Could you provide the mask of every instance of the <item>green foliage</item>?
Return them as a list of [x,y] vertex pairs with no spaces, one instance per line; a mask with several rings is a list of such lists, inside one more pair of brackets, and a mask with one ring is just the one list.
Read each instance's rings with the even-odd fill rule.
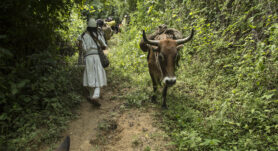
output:
[[83,29],[84,24],[80,17],[78,10],[83,1],[66,1],[62,0],[52,1],[43,0],[39,1],[35,0],[24,0],[20,1],[12,0],[4,0],[0,6],[1,15],[0,34],[1,41],[0,48],[0,133],[0,150],[37,150],[40,144],[47,144],[54,140],[65,129],[66,122],[73,117],[72,108],[79,104],[81,100],[79,92],[81,91],[80,70],[73,66],[72,60],[68,59],[76,52],[75,43],[77,36]]
[[126,1],[120,0],[108,0],[110,1],[104,0],[89,0],[86,3],[85,7],[84,5],[84,15],[88,16],[92,16],[98,19],[104,19],[108,17],[113,17],[117,23],[121,23],[122,18],[123,20],[124,15],[126,15],[136,10],[136,5],[137,1],[143,1],[141,0],[124,0]]
[[[127,106],[133,106],[140,107],[144,101],[148,99],[147,93],[145,88],[151,84],[149,83],[142,83],[143,79],[150,82],[148,75],[145,71],[147,70],[146,58],[146,54],[141,51],[138,44],[140,39],[140,35],[135,28],[129,31],[129,33],[123,33],[120,35],[116,35],[110,43],[109,41],[109,45],[117,45],[112,47],[111,46],[109,57],[111,63],[110,67],[112,71],[111,71],[110,75],[108,74],[114,82],[117,81],[120,83],[117,85],[121,85],[125,87],[128,87],[133,90],[121,97],[126,100]],[[139,89],[143,87],[145,89]],[[138,37],[134,39],[134,37]]]
[[[41,143],[47,143],[55,137],[58,137],[60,132],[65,129],[65,124],[72,116],[72,108],[79,104],[81,100],[79,92],[81,92],[81,79],[77,80],[76,77],[80,77],[81,71],[72,66],[67,67],[65,66],[60,66],[56,67],[55,60],[48,59],[46,62],[37,61],[42,58],[50,58],[49,54],[38,54],[29,58],[33,61],[37,62],[37,66],[27,69],[23,66],[19,64],[12,71],[12,72],[5,77],[5,81],[1,84],[7,87],[1,91],[1,104],[3,105],[1,108],[2,112],[0,117],[1,127],[1,135],[0,140],[1,144],[10,147],[15,147],[10,150],[22,150],[19,148],[24,148],[24,150],[29,150],[36,147]],[[25,75],[29,75],[31,77],[25,77]],[[24,76],[24,79],[19,78]]]
[[147,146],[144,150],[145,151],[151,151],[151,147]]
[[175,28],[187,35],[191,28],[195,28],[196,32],[192,41],[186,44],[181,53],[180,67],[177,72],[177,84],[168,91],[169,110],[162,112],[163,122],[163,127],[172,137],[173,142],[179,150],[277,150],[277,139],[278,76],[278,42],[278,24],[277,0],[246,0],[205,1],[197,0],[129,0],[123,1],[117,0],[109,1],[103,0],[87,1],[85,6],[83,1],[38,1],[34,0],[26,1],[5,0],[0,6],[1,13],[0,36],[1,41],[0,52],[0,111],[1,133],[0,138],[1,146],[15,146],[10,150],[30,150],[35,148],[42,142],[48,142],[50,138],[58,135],[61,130],[65,128],[65,122],[72,116],[71,108],[79,103],[80,82],[75,77],[80,78],[80,70],[74,68],[69,56],[73,55],[75,51],[74,46],[75,39],[82,31],[84,24],[80,17],[87,10],[98,18],[113,16],[119,22],[123,15],[129,13],[132,18],[126,32],[116,36],[111,44],[117,45],[112,48],[109,57],[111,61],[111,73],[107,75],[113,79],[112,83],[129,87],[133,91],[123,96],[128,105],[139,106],[152,94],[151,81],[147,70],[146,54],[141,51],[138,45],[141,39],[143,29],[149,33],[161,24],[165,24],[169,27]]
[[179,150],[277,150],[277,96],[278,75],[277,62],[277,25],[278,13],[276,7],[278,3],[273,0],[262,1],[256,0],[244,1],[236,0],[214,1],[170,0],[158,1],[146,0],[137,2],[136,12],[131,13],[131,22],[126,33],[122,33],[117,43],[117,47],[113,48],[112,58],[116,71],[129,76],[134,87],[134,94],[128,94],[126,98],[130,104],[140,104],[152,90],[146,62],[146,55],[138,47],[141,37],[141,30],[145,28],[149,32],[161,24],[166,24],[171,27],[181,30],[186,36],[191,28],[195,27],[196,33],[192,41],[186,44],[181,54],[181,66],[177,72],[178,83],[168,92],[169,110],[162,112],[164,123],[164,128],[168,131]]

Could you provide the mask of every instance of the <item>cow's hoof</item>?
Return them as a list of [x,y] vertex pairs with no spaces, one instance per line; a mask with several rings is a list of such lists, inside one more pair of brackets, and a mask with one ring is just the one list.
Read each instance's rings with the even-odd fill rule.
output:
[[162,109],[168,109],[167,105],[162,105]]

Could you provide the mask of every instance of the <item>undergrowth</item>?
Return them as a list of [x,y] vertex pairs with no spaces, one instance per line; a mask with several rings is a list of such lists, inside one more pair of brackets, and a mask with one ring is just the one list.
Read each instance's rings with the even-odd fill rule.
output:
[[[0,139],[2,150],[31,150],[36,148],[43,144],[47,144],[58,138],[63,130],[65,130],[68,121],[74,117],[73,110],[82,100],[81,95],[82,91],[81,80],[76,78],[82,76],[82,71],[72,65],[56,65],[55,61],[51,64],[45,64],[45,62],[37,64],[37,68],[33,68],[22,71],[22,66],[17,67],[13,70],[16,70],[18,74],[28,75],[32,75],[33,78],[19,79],[20,75],[13,76],[13,73],[7,76],[11,79],[6,79],[10,86],[11,91],[2,91],[2,96],[5,103],[2,113],[0,117],[1,123],[1,134]],[[40,54],[40,57],[36,56],[36,58],[45,57],[45,54]],[[44,66],[43,74],[41,74],[41,66]],[[19,69],[23,72],[18,72]],[[17,102],[16,100],[21,100]]]
[[278,122],[277,109],[278,104],[277,81],[277,47],[278,29],[277,23],[278,12],[274,7],[278,3],[272,0],[264,1],[249,1],[229,0],[220,2],[216,1],[176,1],[150,1],[142,2],[137,0],[137,10],[131,14],[131,20],[127,32],[120,34],[110,57],[117,72],[121,72],[131,79],[130,83],[134,90],[132,94],[126,94],[125,98],[130,105],[140,106],[144,100],[150,100],[152,89],[151,82],[147,67],[146,54],[140,50],[139,43],[142,35],[141,30],[145,29],[149,33],[161,24],[166,24],[183,32],[185,37],[191,28],[195,28],[196,32],[192,41],[188,42],[182,51],[181,56],[180,66],[176,72],[178,83],[168,91],[168,99],[169,109],[161,112],[163,119],[163,127],[169,134],[179,150],[277,150],[278,143],[277,126]]
[[[196,32],[192,41],[186,43],[181,53],[180,66],[176,72],[177,76],[177,84],[168,91],[168,99],[169,109],[161,112],[163,128],[172,138],[173,142],[180,151],[194,150],[278,150],[278,137],[277,133],[278,125],[277,109],[278,105],[278,46],[278,13],[276,0],[233,0],[217,1],[185,0],[128,0],[123,3],[116,0],[112,2],[104,1],[98,1],[98,7],[105,6],[105,10],[112,7],[113,14],[123,15],[125,10],[130,13],[130,22],[126,30],[114,38],[112,50],[109,56],[111,63],[111,71],[109,77],[113,86],[115,84],[123,88],[127,87],[131,90],[121,96],[126,100],[128,105],[139,107],[149,100],[152,93],[152,84],[148,71],[146,58],[147,54],[142,52],[138,46],[142,35],[141,30],[151,33],[158,25],[164,24],[182,31],[184,36],[188,35],[191,28],[195,28]],[[47,2],[6,0],[2,6],[1,18],[0,75],[0,113],[1,130],[0,141],[1,150],[34,150],[42,143],[46,143],[57,136],[65,127],[65,123],[72,117],[72,108],[80,103],[79,92],[81,91],[80,70],[74,67],[66,56],[74,55],[74,42],[82,29],[82,23],[77,13],[72,12],[73,9],[78,10],[83,1],[51,1]],[[14,15],[11,18],[7,13]],[[76,14],[76,18],[70,15]],[[72,21],[76,21],[74,25]]]
[[49,1],[23,0],[22,1],[10,0],[3,0],[0,6],[1,15],[0,32],[0,136],[0,151],[25,151],[38,150],[42,145],[46,145],[58,140],[62,132],[66,127],[68,121],[74,117],[74,108],[80,103],[82,90],[81,83],[82,71],[74,66],[77,58],[73,57],[76,51],[75,43],[78,35],[83,29],[84,24],[78,11],[83,1],[65,1],[61,0]]

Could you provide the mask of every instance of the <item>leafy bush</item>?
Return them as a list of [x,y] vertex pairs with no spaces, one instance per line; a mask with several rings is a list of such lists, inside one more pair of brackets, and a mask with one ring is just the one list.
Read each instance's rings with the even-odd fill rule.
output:
[[[277,65],[278,13],[276,7],[278,3],[274,0],[261,1],[257,0],[249,0],[245,1],[237,0],[214,1],[188,0],[149,0],[105,1],[100,0],[93,2],[89,1],[87,5],[94,4],[92,12],[97,11],[95,15],[99,17],[116,16],[120,18],[126,13],[130,13],[131,21],[125,33],[118,35],[112,43],[116,45],[111,51],[111,71],[110,75],[119,84],[131,84],[132,93],[123,96],[130,105],[140,106],[148,97],[152,91],[150,78],[147,69],[146,54],[141,51],[138,45],[142,36],[141,30],[145,29],[149,33],[160,24],[164,24],[182,31],[186,36],[192,27],[196,29],[196,33],[192,41],[186,44],[181,53],[180,67],[177,72],[177,84],[169,90],[168,100],[170,109],[162,112],[163,126],[170,135],[179,150],[277,150],[277,109],[278,103],[277,80],[278,70]],[[71,8],[79,8],[80,1],[18,1],[12,0],[0,5],[1,14],[12,14],[16,17],[1,15],[1,32],[0,75],[1,100],[0,105],[1,139],[1,145],[14,146],[17,150],[26,145],[31,149],[36,148],[36,144],[56,135],[56,132],[64,128],[64,123],[71,115],[71,108],[79,102],[77,92],[81,89],[78,85],[79,81],[72,76],[81,73],[73,68],[72,64],[68,64],[67,57],[59,57],[59,54],[74,55],[74,39],[83,27],[78,14],[75,19],[79,20],[82,25],[71,24]],[[43,135],[47,128],[51,128],[47,135]],[[61,129],[54,130],[58,125]],[[64,99],[70,102],[65,104]],[[69,26],[75,27],[68,30]]]
[[[56,64],[50,65],[45,64],[46,62],[41,62],[37,66],[29,70],[19,65],[5,78],[5,82],[3,85],[9,86],[1,92],[1,110],[2,112],[0,117],[1,127],[1,134],[0,141],[3,146],[4,150],[29,150],[38,147],[38,145],[42,143],[44,144],[54,140],[53,138],[58,137],[60,132],[65,129],[66,122],[73,117],[72,109],[82,101],[80,94],[82,88],[81,85],[81,80],[75,78],[80,77],[81,71],[75,67],[57,66]],[[46,54],[42,54],[33,56],[35,60],[45,57],[50,57]],[[48,63],[55,60],[48,59]],[[18,78],[23,76],[25,79]],[[29,74],[30,77],[24,77]]]
[[84,24],[78,11],[83,1],[68,1],[60,0],[54,1],[38,0],[24,0],[20,1],[12,0],[3,0],[0,6],[1,15],[0,34],[1,41],[0,46],[0,124],[0,150],[36,150],[41,143],[45,144],[54,140],[65,127],[67,121],[73,117],[73,108],[81,102],[81,81],[80,77],[81,71],[73,65],[71,58],[76,52],[75,43],[78,34],[83,30]]
[[171,135],[174,142],[180,150],[277,150],[277,83],[277,33],[277,21],[278,13],[275,7],[278,3],[272,0],[262,1],[255,0],[251,1],[230,0],[222,1],[183,1],[179,0],[167,1],[137,0],[137,10],[131,14],[131,22],[126,33],[118,40],[118,44],[113,53],[112,59],[118,71],[131,76],[136,95],[127,97],[133,104],[137,104],[152,91],[146,63],[146,54],[142,53],[138,46],[141,36],[141,30],[145,29],[148,33],[160,24],[166,24],[170,27],[179,29],[186,35],[193,26],[197,30],[192,41],[186,44],[181,54],[181,66],[177,72],[178,83],[169,90],[169,110],[162,112],[164,127]]

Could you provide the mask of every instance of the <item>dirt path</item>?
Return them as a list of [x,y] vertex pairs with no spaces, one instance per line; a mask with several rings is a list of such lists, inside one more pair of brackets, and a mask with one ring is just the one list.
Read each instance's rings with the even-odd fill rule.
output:
[[148,151],[152,150],[161,151],[166,151],[173,150],[173,147],[167,145],[169,141],[169,137],[162,131],[158,128],[156,126],[154,118],[154,111],[150,108],[146,109],[131,109],[121,114],[116,121],[117,125],[117,129],[108,135],[108,142],[103,144],[99,149],[107,151]]
[[[120,100],[117,96],[129,93],[129,89],[125,89],[119,88],[119,85],[115,84],[102,90],[103,97],[100,103],[103,105],[98,109],[92,106],[89,102],[85,101],[83,102],[77,112],[79,116],[76,120],[71,121],[68,129],[63,136],[69,135],[71,140],[70,151],[152,151],[168,151],[175,150],[174,146],[169,145],[170,139],[165,132],[160,129],[159,130],[158,121],[155,117],[155,113],[160,112],[156,107],[146,106],[139,108],[127,108],[125,105],[125,100]],[[62,139],[55,145],[58,146],[62,141]],[[105,51],[106,55],[109,51]],[[50,151],[48,150],[41,150],[44,151]]]
[[111,101],[103,100],[102,105],[100,109],[95,108],[89,103],[87,101],[83,102],[79,110],[80,117],[76,120],[71,122],[69,128],[70,129],[66,132],[68,133],[71,139],[71,151],[91,151],[92,146],[90,143],[91,138],[93,138],[97,136],[97,131],[98,125],[100,120],[105,118],[110,115],[109,114],[109,113],[113,113],[113,109],[120,103],[118,102],[114,102],[112,103]]
[[102,100],[102,105],[100,109],[94,108],[89,102],[83,102],[78,110],[79,117],[69,124],[69,129],[65,133],[65,135],[69,135],[71,139],[70,151],[151,151],[149,150],[165,151],[174,150],[173,146],[167,145],[170,141],[168,136],[160,129],[158,127],[154,115],[157,110],[153,107],[130,108],[126,108],[123,100],[118,100],[114,98],[115,92],[106,88],[105,90],[105,94]]

